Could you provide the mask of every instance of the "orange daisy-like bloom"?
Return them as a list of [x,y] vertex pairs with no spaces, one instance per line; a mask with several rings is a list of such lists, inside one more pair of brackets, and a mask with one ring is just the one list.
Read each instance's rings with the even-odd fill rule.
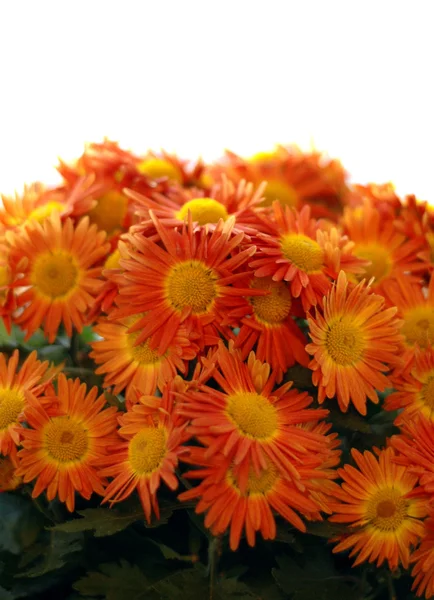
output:
[[57,495],[61,502],[65,502],[69,511],[73,512],[75,504],[75,491],[88,500],[93,492],[104,496],[105,481],[94,465],[107,451],[107,447],[116,440],[115,431],[117,426],[116,407],[104,408],[106,401],[103,394],[97,398],[98,390],[95,386],[88,392],[85,384],[81,383],[79,379],[71,380],[60,374],[58,380],[58,391],[56,396],[48,398],[54,403],[45,409],[40,402],[30,402],[26,410],[26,418],[29,428],[22,431],[22,450],[18,452],[19,466],[17,473],[26,483],[37,479],[31,496],[36,499],[45,489],[50,502]]
[[147,522],[150,523],[153,512],[159,519],[159,508],[156,494],[162,480],[172,491],[178,487],[178,480],[175,473],[179,457],[187,450],[182,444],[189,438],[185,425],[180,423],[172,408],[172,386],[166,386],[159,412],[151,414],[148,407],[143,405],[134,405],[131,410],[119,417],[120,428],[118,433],[125,440],[111,448],[111,454],[98,463],[103,467],[101,475],[114,478],[106,490],[104,501],[112,503],[121,502],[137,489]]
[[357,556],[354,566],[366,561],[376,563],[379,567],[385,560],[393,571],[401,563],[405,569],[409,566],[410,550],[424,535],[425,531],[422,519],[428,514],[428,504],[425,499],[413,497],[417,492],[416,484],[417,477],[407,472],[405,468],[394,462],[395,455],[392,447],[380,452],[378,459],[370,452],[361,453],[353,448],[352,456],[358,468],[348,465],[337,471],[343,480],[341,489],[334,492],[338,501],[332,507],[335,513],[329,520],[340,523],[347,523],[355,531],[343,537],[332,552],[340,552],[352,548],[350,556]]
[[[275,281],[289,281],[292,296],[296,298],[300,297],[305,311],[320,302],[330,288],[332,280],[336,279],[338,273],[341,268],[349,272],[360,272],[360,266],[351,254],[351,245],[347,247],[347,240],[342,240],[335,230],[328,232],[320,230],[318,222],[310,217],[310,207],[306,206],[298,213],[288,207],[283,207],[277,201],[273,205],[273,216],[274,224],[269,225],[274,228],[273,235],[262,233],[257,234],[258,250],[253,260],[248,264],[254,269],[255,277],[271,277]],[[341,265],[341,254],[347,256]]]
[[128,188],[147,193],[153,189],[166,189],[167,185],[162,183],[157,183],[139,172],[138,167],[141,161],[140,157],[120,148],[116,142],[104,140],[104,142],[88,144],[82,156],[72,165],[61,162],[57,169],[65,181],[65,186],[73,187],[81,176],[90,176],[97,187],[93,195],[93,202],[86,213],[89,217],[91,224],[96,224],[99,229],[105,231],[110,239],[127,230],[132,221],[132,210],[128,198],[123,192],[124,188]]
[[429,346],[434,345],[434,275],[431,276],[427,289],[420,284],[409,284],[407,277],[400,277],[387,287],[386,298],[390,304],[397,307],[398,311],[397,315],[403,322],[401,330],[403,337],[403,349],[402,356],[404,363],[404,368],[408,366],[418,349],[425,351]]
[[17,463],[15,457],[11,455],[5,457],[0,455],[0,492],[12,491],[18,488],[22,483],[22,478],[16,475]]
[[418,478],[420,484],[427,495],[431,497],[434,491],[434,422],[423,417],[408,421],[401,428],[401,435],[393,436],[390,440],[390,444],[397,452],[397,456],[394,461],[405,467],[409,473],[415,474]]
[[305,314],[299,302],[293,298],[287,284],[282,281],[275,282],[269,277],[258,278],[253,276],[250,281],[250,287],[254,289],[261,289],[271,292],[267,295],[248,298],[244,300],[241,306],[230,313],[229,318],[235,317],[240,320],[240,330],[234,341],[235,347],[241,349],[243,361],[247,358],[251,350],[255,350],[256,357],[261,361],[268,363],[276,374],[276,381],[280,382],[286,370],[297,362],[306,367],[310,359],[305,350],[307,339],[292,317],[304,318]]
[[366,200],[363,206],[345,210],[342,222],[345,231],[354,244],[353,254],[358,257],[370,261],[370,265],[366,267],[362,276],[368,279],[375,278],[372,286],[377,293],[384,294],[390,281],[405,273],[407,282],[417,282],[421,278],[418,274],[425,270],[426,266],[418,257],[418,253],[422,250],[424,243],[421,237],[407,241],[406,236],[398,232],[392,219],[384,218],[371,202]]
[[11,332],[12,318],[17,306],[15,289],[21,286],[19,273],[20,269],[25,267],[27,259],[23,258],[13,265],[10,262],[10,246],[4,240],[0,238],[0,316],[9,334]]
[[154,394],[157,388],[161,391],[166,383],[176,376],[178,371],[185,375],[187,371],[188,361],[194,359],[198,352],[198,347],[190,341],[187,331],[180,328],[177,332],[171,344],[164,354],[160,355],[156,350],[150,348],[148,339],[137,345],[135,343],[139,333],[128,333],[129,329],[142,315],[123,319],[116,322],[108,322],[102,321],[94,327],[94,332],[104,339],[91,343],[93,350],[90,355],[99,366],[96,370],[95,374],[105,374],[104,383],[105,388],[113,386],[113,393],[117,394],[126,388],[126,400],[128,405],[137,401],[136,389],[143,394],[150,395]]
[[263,224],[257,216],[255,211],[262,200],[262,194],[265,184],[261,185],[255,190],[252,183],[242,181],[236,186],[224,176],[212,188],[207,197],[205,190],[187,189],[178,186],[170,188],[165,194],[155,192],[148,197],[129,190],[125,192],[134,202],[136,214],[142,219],[149,219],[149,211],[152,210],[155,215],[167,225],[178,226],[188,219],[189,212],[193,222],[198,225],[215,224],[222,218],[225,222],[231,214],[235,216],[237,229],[248,229],[255,228],[251,231],[263,229]]
[[19,353],[16,349],[8,361],[4,354],[0,352],[0,455],[16,454],[16,448],[20,441],[20,436],[23,430],[20,423],[24,420],[24,412],[30,397],[35,398],[41,395],[55,373],[48,371],[49,363],[38,361],[36,351],[32,352],[18,370]]
[[425,521],[426,534],[420,545],[412,554],[410,562],[414,564],[412,575],[414,579],[412,590],[415,590],[417,596],[425,595],[425,598],[428,600],[434,596],[434,518],[432,517]]
[[392,387],[397,391],[387,396],[384,404],[384,408],[391,411],[398,410],[400,411],[395,421],[395,425],[399,426],[414,419],[417,415],[421,415],[426,418],[434,421],[434,349],[430,347],[423,352],[417,350],[414,360],[404,372],[398,372],[395,376],[391,376]]
[[23,289],[17,300],[23,311],[14,320],[27,332],[26,340],[43,324],[45,333],[49,341],[54,342],[60,323],[64,324],[67,333],[71,337],[73,325],[80,333],[86,320],[86,313],[98,292],[101,283],[98,279],[101,269],[94,266],[108,253],[109,245],[105,243],[105,232],[97,232],[96,226],[89,226],[88,218],[84,217],[75,228],[69,218],[62,224],[57,212],[42,223],[34,222],[19,233],[8,232],[8,238],[12,247],[11,254],[17,261],[28,260],[21,272],[22,276],[20,282]]
[[216,175],[223,171],[228,177],[237,182],[242,179],[251,181],[256,185],[267,180],[267,186],[264,193],[265,198],[264,205],[269,206],[276,200],[283,204],[300,210],[305,204],[309,204],[316,217],[330,215],[339,207],[347,192],[346,175],[339,161],[327,159],[319,152],[305,153],[294,147],[277,146],[273,152],[261,152],[248,159],[244,159],[227,150],[225,158],[221,164],[216,164],[210,171]]
[[204,170],[205,166],[202,160],[194,162],[183,160],[172,154],[163,151],[159,154],[149,151],[147,155],[141,158],[137,168],[140,173],[153,180],[167,179],[173,183],[177,183],[184,187],[188,187],[207,188],[209,183],[209,177],[207,177]]
[[394,185],[390,182],[382,184],[368,183],[367,185],[353,184],[350,189],[350,193],[347,197],[347,204],[353,208],[363,206],[366,200],[374,206],[376,210],[380,212],[383,218],[392,218],[397,215],[401,206],[401,199],[397,196]]
[[321,404],[326,398],[332,398],[336,396],[341,410],[346,413],[351,401],[362,415],[367,413],[366,398],[378,404],[377,390],[382,391],[391,386],[389,378],[383,374],[393,365],[398,364],[401,339],[399,328],[400,323],[395,316],[397,308],[385,308],[385,301],[383,297],[373,293],[369,286],[362,282],[350,289],[345,273],[341,271],[336,284],[324,299],[324,307],[322,311],[316,310],[315,317],[308,315],[308,323],[312,342],[306,346],[306,351],[314,357],[309,366],[313,371],[312,378],[314,385],[318,386],[318,400]]
[[299,467],[308,465],[313,468],[320,465],[324,456],[328,454],[328,444],[324,436],[301,428],[300,424],[321,420],[327,415],[327,411],[309,408],[313,399],[305,392],[290,389],[292,381],[274,390],[276,375],[270,372],[270,365],[258,361],[252,351],[247,362],[243,362],[239,351],[225,348],[222,342],[213,360],[215,367],[212,377],[221,390],[202,384],[180,396],[178,408],[179,414],[190,420],[189,432],[207,447],[206,455],[211,457],[220,452],[241,467],[239,485],[242,490],[246,488],[249,470],[251,465],[258,474],[271,463],[287,477],[298,481],[301,477]]
[[2,196],[3,208],[0,212],[0,223],[6,230],[17,229],[30,222],[36,221],[41,223],[57,211],[63,219],[68,216],[77,217],[90,210],[94,203],[92,196],[98,189],[89,178],[80,177],[70,189],[61,186],[54,188],[47,188],[38,182],[24,188],[23,194],[12,197]]
[[[180,230],[165,227],[151,212],[153,221],[161,239],[160,244],[138,233],[126,236],[130,244],[128,259],[121,259],[120,263],[124,271],[119,289],[120,295],[117,301],[120,308],[111,314],[114,319],[144,314],[130,329],[130,333],[140,331],[135,343],[139,344],[151,337],[151,348],[157,348],[162,356],[170,347],[181,324],[198,333],[199,341],[204,346],[217,344],[222,327],[220,323],[240,296],[253,293],[247,288],[235,287],[231,284],[247,279],[248,273],[236,272],[255,252],[254,245],[238,252],[244,233],[233,235],[234,219],[220,221],[211,232],[206,228],[195,230],[191,221]],[[230,336],[230,332],[224,331],[225,336]]]
[[[180,494],[179,498],[182,502],[199,498],[195,513],[206,513],[204,524],[215,536],[223,534],[230,528],[230,547],[234,552],[238,548],[244,528],[247,540],[250,547],[255,545],[256,532],[260,532],[264,539],[271,540],[276,537],[276,525],[273,510],[302,532],[306,527],[299,514],[311,519],[314,514],[320,519],[318,504],[310,497],[308,491],[301,492],[292,481],[285,477],[272,462],[267,459],[263,470],[258,474],[252,466],[244,473],[240,473],[244,468],[232,462],[230,458],[219,453],[209,458],[205,448],[191,447],[187,456],[182,458],[183,461],[198,467],[184,474],[184,478],[202,480],[197,486]],[[240,477],[245,480],[243,488],[239,485]]]

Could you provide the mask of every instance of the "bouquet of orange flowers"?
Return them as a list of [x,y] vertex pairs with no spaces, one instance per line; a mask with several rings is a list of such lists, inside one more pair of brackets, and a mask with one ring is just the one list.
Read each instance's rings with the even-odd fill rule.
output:
[[0,216],[0,518],[0,599],[148,598],[152,600],[305,599],[405,599],[434,596],[434,332],[434,209],[412,196],[398,197],[391,184],[351,185],[339,161],[284,145],[246,159],[231,152],[212,164],[182,160],[164,152],[138,156],[107,140],[87,146],[77,162],[57,166],[63,182],[54,188],[36,182],[15,197],[2,197]]

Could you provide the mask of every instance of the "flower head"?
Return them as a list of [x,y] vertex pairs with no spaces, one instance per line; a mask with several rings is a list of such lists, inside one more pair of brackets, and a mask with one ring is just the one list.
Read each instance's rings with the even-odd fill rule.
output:
[[356,466],[347,465],[337,471],[343,480],[341,489],[334,492],[338,502],[332,505],[335,514],[329,519],[334,522],[348,523],[351,528],[349,533],[340,540],[332,552],[339,552],[352,548],[350,556],[357,556],[354,565],[367,561],[376,563],[378,567],[386,560],[391,570],[396,569],[400,563],[407,569],[409,563],[410,549],[424,536],[424,525],[422,519],[428,512],[427,500],[409,496],[410,492],[415,493],[417,477],[408,473],[404,467],[397,465],[394,461],[395,455],[392,447],[380,452],[378,460],[372,453],[367,451],[362,454],[353,448],[352,453]]
[[426,533],[422,540],[419,547],[412,553],[410,561],[414,566],[411,574],[415,578],[411,589],[416,591],[416,595],[419,596],[425,595],[426,600],[434,596],[434,519],[431,515],[425,522]]
[[36,481],[32,494],[35,499],[46,489],[48,500],[53,500],[57,494],[61,502],[65,502],[69,511],[73,512],[75,504],[75,491],[88,500],[93,492],[104,496],[105,481],[95,466],[97,460],[107,453],[107,448],[116,441],[115,431],[117,424],[115,407],[104,409],[106,401],[104,395],[97,397],[98,389],[94,386],[88,393],[85,385],[79,379],[71,380],[60,374],[58,380],[58,390],[55,397],[49,398],[53,404],[45,408],[40,402],[31,402],[26,409],[25,415],[29,427],[22,431],[22,450],[18,452],[19,464],[17,475],[23,477],[24,482]]
[[341,410],[345,413],[351,401],[361,414],[367,414],[366,399],[378,404],[377,390],[381,391],[390,386],[390,379],[384,374],[399,361],[397,354],[401,344],[401,337],[399,333],[399,321],[395,318],[396,308],[385,308],[385,301],[383,297],[372,293],[371,289],[362,282],[350,289],[345,273],[341,272],[335,285],[324,299],[323,311],[317,310],[315,317],[308,315],[311,342],[306,348],[313,358],[309,366],[313,371],[313,383],[318,386],[318,399],[321,404],[326,398],[332,398],[336,396]]
[[95,265],[107,254],[109,247],[105,242],[105,232],[97,232],[96,226],[89,226],[88,218],[83,218],[75,228],[70,218],[62,224],[58,214],[54,214],[41,224],[35,221],[18,234],[10,232],[8,239],[12,246],[11,256],[22,263],[26,259],[20,270],[22,277],[20,281],[23,290],[17,297],[17,301],[22,310],[15,320],[27,333],[26,340],[42,325],[50,342],[54,341],[60,324],[63,323],[68,334],[71,335],[73,326],[80,332],[87,317],[87,313],[102,283],[98,279],[101,269]]

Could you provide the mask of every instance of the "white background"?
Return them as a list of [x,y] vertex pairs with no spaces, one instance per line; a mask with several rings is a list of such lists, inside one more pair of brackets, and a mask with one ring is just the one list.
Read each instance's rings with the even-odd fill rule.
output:
[[434,49],[432,17],[434,1],[347,0],[343,1],[203,0],[84,1],[0,0],[0,191],[9,192],[30,180],[56,181],[53,167],[58,155],[71,158],[81,153],[84,142],[110,137],[139,152],[163,147],[188,157],[216,158],[225,147],[247,154],[271,147],[276,142],[311,145],[341,159],[356,181],[393,181],[401,193],[413,192],[434,202],[433,164],[434,106]]

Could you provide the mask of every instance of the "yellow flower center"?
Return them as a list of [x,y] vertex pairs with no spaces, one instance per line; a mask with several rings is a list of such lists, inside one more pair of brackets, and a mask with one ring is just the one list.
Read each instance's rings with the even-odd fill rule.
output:
[[228,217],[228,214],[225,206],[216,200],[211,198],[197,198],[186,202],[176,214],[176,218],[183,221],[187,219],[189,210],[191,212],[192,220],[200,225],[204,225],[208,223],[216,223],[222,218],[225,222]]
[[407,516],[408,502],[404,499],[399,491],[393,488],[387,488],[378,491],[369,501],[367,507],[366,515],[373,526],[383,532],[392,532],[398,529]]
[[291,295],[287,286],[282,282],[275,282],[268,276],[263,278],[254,278],[250,287],[256,289],[269,290],[270,294],[266,296],[251,297],[250,301],[254,309],[254,313],[257,320],[263,324],[271,326],[280,324],[287,318],[290,312],[292,303]]
[[359,279],[369,279],[375,276],[375,283],[379,283],[390,274],[393,266],[392,258],[388,249],[378,244],[372,243],[374,244],[357,244],[354,252],[357,257],[371,261],[371,265],[365,267],[365,274],[359,275]]
[[119,269],[120,267],[119,261],[120,259],[120,253],[118,249],[117,249],[109,255],[106,260],[104,264],[104,269]]
[[226,412],[241,434],[252,439],[265,440],[270,438],[275,432],[278,426],[278,416],[277,411],[273,404],[265,397],[259,394],[252,392],[240,392],[236,394],[228,396],[227,403]]
[[313,273],[321,271],[323,264],[324,254],[323,250],[316,241],[304,235],[291,233],[286,235],[281,238],[281,247],[283,255],[299,269],[307,273]]
[[212,305],[217,295],[217,288],[216,284],[217,276],[213,270],[200,261],[192,260],[179,263],[172,267],[167,277],[166,284],[166,296],[168,300],[176,310],[181,311],[185,308],[191,308],[193,314],[198,314],[208,312]]
[[269,180],[263,193],[264,199],[261,206],[270,206],[277,199],[281,204],[293,207],[297,206],[299,200],[299,196],[295,188],[283,182],[276,180]]
[[329,355],[335,363],[343,366],[354,365],[360,358],[365,346],[363,335],[358,326],[355,325],[349,317],[344,317],[328,326],[329,328],[326,335],[325,345]]
[[133,360],[142,365],[154,364],[160,361],[160,356],[157,351],[150,348],[148,339],[142,343],[138,345],[134,345],[136,340],[141,332],[135,332],[133,333],[127,334],[127,341]]
[[33,265],[30,277],[31,282],[34,287],[46,297],[52,300],[56,298],[64,297],[74,290],[78,279],[78,267],[73,257],[69,253],[62,251],[55,251],[53,252],[45,252],[37,256]]
[[44,446],[50,458],[60,463],[80,462],[84,457],[87,452],[89,444],[89,436],[88,432],[81,423],[75,421],[68,416],[52,418],[49,424],[46,425],[44,431]]
[[419,306],[406,311],[403,316],[404,321],[401,332],[405,337],[406,343],[411,346],[418,344],[421,348],[425,348],[430,344],[434,343],[434,307],[428,306]]
[[423,385],[421,391],[419,392],[420,398],[425,405],[432,410],[434,409],[434,374],[432,374]]
[[268,163],[273,162],[276,158],[277,154],[276,151],[264,151],[256,153],[250,157],[249,162],[254,164],[257,163]]
[[17,423],[19,415],[21,414],[25,404],[25,398],[23,393],[19,390],[6,387],[0,387],[0,431],[4,431],[11,425]]
[[156,158],[149,158],[140,163],[137,168],[140,173],[150,178],[155,179],[166,177],[171,180],[182,183],[183,179],[180,169],[175,165],[167,160]]
[[22,478],[15,476],[15,468],[11,461],[8,457],[0,457],[0,491],[11,491],[15,489],[21,484]]
[[99,199],[95,207],[89,211],[88,215],[91,223],[97,225],[98,229],[106,231],[109,236],[122,229],[122,225],[126,215],[128,204],[127,198],[122,194],[115,190],[111,190],[99,198]]
[[36,208],[28,215],[28,219],[37,221],[42,222],[48,217],[55,211],[61,213],[65,206],[58,202],[52,201],[40,206]]
[[134,436],[129,445],[129,460],[132,468],[138,475],[151,475],[154,471],[158,470],[167,452],[167,447],[166,443],[167,435],[165,429],[154,427],[146,427]]
[[[279,473],[276,467],[272,463],[268,463],[267,468],[261,471],[259,476],[252,467],[250,467],[246,490],[245,496],[257,494],[265,495],[269,492],[272,491],[279,477]],[[239,489],[232,468],[228,472],[228,479],[230,484]]]

